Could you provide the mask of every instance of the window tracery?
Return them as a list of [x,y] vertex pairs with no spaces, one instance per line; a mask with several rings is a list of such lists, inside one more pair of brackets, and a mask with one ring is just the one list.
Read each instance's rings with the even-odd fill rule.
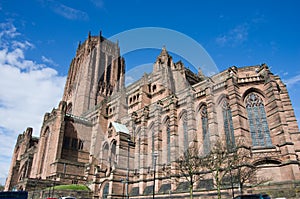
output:
[[167,163],[170,163],[171,161],[171,150],[170,141],[171,143],[170,138],[171,137],[170,134],[171,134],[170,129],[170,124],[168,121],[166,126],[167,136]]
[[233,149],[235,146],[235,141],[233,125],[231,109],[230,108],[227,100],[224,100],[222,104],[223,121],[225,134],[226,138],[226,144],[228,149]]
[[184,141],[184,150],[185,152],[188,148],[188,128],[187,119],[187,115],[185,112],[182,116],[183,131]]
[[246,104],[246,109],[247,111],[250,130],[251,137],[252,139],[252,145],[255,146],[272,146],[271,138],[270,136],[270,132],[268,126],[266,114],[263,101],[261,97],[258,94],[254,93],[250,93],[246,98],[245,102]]
[[207,106],[205,105],[201,108],[200,112],[202,124],[202,132],[203,146],[203,150],[204,154],[208,154],[210,150],[210,144],[208,128],[208,119]]

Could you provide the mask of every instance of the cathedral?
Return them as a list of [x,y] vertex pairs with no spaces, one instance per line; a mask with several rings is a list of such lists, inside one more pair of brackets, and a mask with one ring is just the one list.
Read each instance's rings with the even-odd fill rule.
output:
[[[12,158],[8,177],[5,186],[5,190],[31,190],[37,186],[42,189],[57,184],[86,184],[91,190],[94,198],[149,198],[152,194],[158,195],[162,198],[170,198],[171,194],[185,193],[189,191],[184,185],[184,179],[174,177],[172,173],[176,159],[189,147],[197,145],[200,153],[208,153],[215,142],[219,139],[227,143],[243,138],[251,149],[252,157],[259,169],[257,175],[273,176],[270,183],[295,182],[300,180],[299,160],[300,150],[300,134],[294,112],[286,86],[277,75],[273,74],[266,64],[242,67],[233,66],[208,78],[200,70],[197,75],[189,69],[180,61],[175,62],[166,49],[162,48],[154,63],[152,72],[144,75],[132,84],[125,86],[125,60],[120,55],[119,45],[103,37],[101,34],[96,36],[88,35],[87,39],[79,45],[71,62],[62,98],[58,106],[49,113],[45,113],[39,138],[32,136],[33,129],[28,127],[17,139]],[[194,184],[195,193],[207,193],[215,188],[209,177]]]

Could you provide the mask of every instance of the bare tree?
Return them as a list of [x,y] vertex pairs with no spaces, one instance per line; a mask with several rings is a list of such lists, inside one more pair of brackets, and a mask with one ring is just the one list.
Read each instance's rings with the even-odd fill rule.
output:
[[176,170],[182,172],[177,176],[180,177],[184,176],[187,181],[189,182],[189,186],[190,198],[192,199],[193,197],[193,189],[194,183],[200,180],[203,176],[205,174],[203,164],[204,166],[204,158],[200,156],[199,157],[199,152],[198,147],[193,146],[189,148],[184,152],[182,156],[179,157],[176,161]]
[[258,166],[254,164],[253,159],[252,151],[251,148],[246,146],[241,141],[232,152],[232,157],[230,160],[230,167],[232,170],[234,176],[235,176],[234,180],[239,186],[241,194],[243,194],[243,189],[246,184],[251,184],[251,186],[257,186],[269,181],[270,181],[270,179],[260,178],[257,177],[257,172],[259,168]]
[[215,144],[212,148],[209,154],[205,156],[205,160],[204,164],[205,166],[212,175],[214,184],[216,186],[218,195],[218,199],[221,199],[221,188],[223,180],[223,179],[227,174],[230,170],[230,165],[231,161],[230,161],[232,157],[230,152],[227,150],[226,146],[222,141],[218,140],[217,140]]

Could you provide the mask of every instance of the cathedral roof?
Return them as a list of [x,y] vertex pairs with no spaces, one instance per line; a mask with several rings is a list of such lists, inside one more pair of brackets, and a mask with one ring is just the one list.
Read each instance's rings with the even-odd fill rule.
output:
[[122,132],[128,134],[129,134],[129,131],[125,125],[115,122],[111,122],[112,125],[116,131],[117,132]]

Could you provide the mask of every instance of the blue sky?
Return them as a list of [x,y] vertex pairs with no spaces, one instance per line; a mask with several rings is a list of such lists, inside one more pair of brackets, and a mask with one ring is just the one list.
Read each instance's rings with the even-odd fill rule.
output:
[[[44,113],[57,106],[62,94],[65,80],[71,60],[74,56],[79,42],[86,39],[89,31],[94,35],[98,35],[101,29],[103,36],[110,37],[125,31],[137,28],[150,27],[164,28],[182,33],[196,41],[203,47],[213,60],[220,72],[233,65],[240,67],[265,63],[270,66],[273,73],[279,75],[287,85],[298,120],[300,119],[299,87],[300,83],[300,2],[296,0],[263,0],[235,1],[231,0],[221,1],[214,0],[208,1],[167,1],[160,1],[156,0],[148,1],[137,0],[127,1],[105,0],[80,0],[74,1],[66,0],[62,1],[56,0],[0,0],[0,137],[0,184],[4,184],[7,173],[12,152],[18,134],[23,132],[28,126],[34,127],[34,135],[38,136],[40,127]],[[128,71],[138,65],[154,62],[159,50],[143,49],[124,54]],[[162,41],[161,46],[166,45]]]

